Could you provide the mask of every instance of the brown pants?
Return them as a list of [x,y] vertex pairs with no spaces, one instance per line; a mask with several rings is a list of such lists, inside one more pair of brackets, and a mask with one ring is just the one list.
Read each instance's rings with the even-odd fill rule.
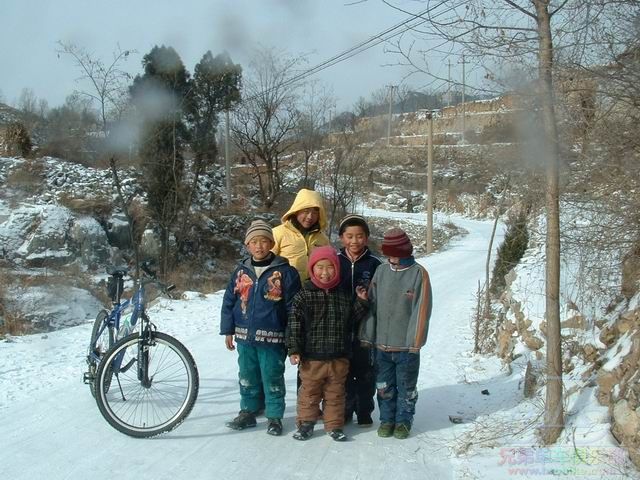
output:
[[303,360],[299,367],[299,372],[301,380],[301,386],[298,391],[297,402],[297,425],[306,421],[316,422],[319,415],[319,405],[322,400],[324,430],[329,431],[342,428],[344,424],[345,394],[345,382],[349,367],[349,360],[345,358],[324,361],[314,360]]

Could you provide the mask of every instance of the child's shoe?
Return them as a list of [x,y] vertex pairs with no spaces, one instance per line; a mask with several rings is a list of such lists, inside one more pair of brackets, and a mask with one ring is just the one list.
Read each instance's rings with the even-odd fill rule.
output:
[[272,419],[268,419],[267,432],[267,434],[275,436],[280,436],[282,433],[282,429],[283,429],[281,420],[279,419],[274,418]]
[[246,428],[255,427],[257,424],[255,414],[251,412],[243,410],[239,412],[239,415],[225,425],[234,430],[242,430]]
[[326,433],[335,441],[346,441],[347,437],[341,429],[335,429]]
[[377,431],[378,436],[380,437],[387,438],[393,436],[395,427],[393,423],[381,423]]
[[357,423],[359,427],[370,427],[373,423],[373,421],[371,415],[367,413],[365,413],[357,415]]
[[314,423],[306,421],[308,422],[302,422],[299,426],[297,431],[293,434],[293,438],[297,440],[307,440],[313,435]]
[[395,425],[395,428],[393,434],[394,438],[399,439],[405,439],[409,437],[410,430],[410,426],[404,423],[400,423]]

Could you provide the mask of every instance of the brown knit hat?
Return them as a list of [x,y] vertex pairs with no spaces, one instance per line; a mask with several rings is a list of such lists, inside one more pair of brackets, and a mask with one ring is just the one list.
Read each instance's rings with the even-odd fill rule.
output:
[[262,236],[270,239],[273,243],[274,239],[272,229],[272,228],[266,221],[262,220],[253,220],[246,232],[244,243],[247,244],[251,241],[251,239],[257,236]]
[[381,249],[383,254],[388,257],[406,258],[412,256],[413,248],[411,241],[406,233],[401,228],[392,228],[385,233],[383,239]]

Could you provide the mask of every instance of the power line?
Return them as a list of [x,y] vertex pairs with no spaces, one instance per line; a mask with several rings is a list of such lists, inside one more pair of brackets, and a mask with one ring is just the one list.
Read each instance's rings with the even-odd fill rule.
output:
[[[259,94],[245,99],[245,101],[252,100],[271,91],[296,83],[307,77],[326,69],[336,64],[346,60],[379,44],[415,28],[427,22],[423,16],[435,10],[444,4],[446,0],[442,0],[440,3],[427,9],[415,14],[411,14],[409,18],[393,26],[388,28],[364,41],[332,57],[309,69],[282,82],[275,86],[265,90]],[[453,10],[463,3],[449,7],[449,8],[429,18],[436,18]],[[395,31],[402,27],[406,27],[399,31]]]

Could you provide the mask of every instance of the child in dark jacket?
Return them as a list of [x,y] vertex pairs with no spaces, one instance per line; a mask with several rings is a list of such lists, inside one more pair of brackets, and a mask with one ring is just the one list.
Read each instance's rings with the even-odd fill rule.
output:
[[381,423],[377,433],[381,437],[407,438],[411,428],[418,398],[417,385],[420,363],[420,350],[426,343],[432,306],[431,284],[427,270],[415,261],[411,241],[405,232],[397,227],[385,232],[382,244],[382,251],[389,261],[376,270],[368,291],[370,312],[360,332],[360,339],[365,344],[375,346],[377,396]]
[[[382,263],[380,259],[372,254],[367,245],[370,232],[369,227],[364,217],[357,215],[348,215],[341,222],[339,226],[339,237],[343,246],[339,253],[340,267],[340,288],[350,293],[354,299],[357,293],[356,288],[361,287],[367,290],[376,269]],[[375,381],[373,353],[371,348],[362,347],[358,340],[354,338],[353,351],[349,371],[346,382],[345,423],[350,422],[355,412],[358,425],[364,427],[372,426],[373,422],[371,415],[374,409]]]
[[274,244],[271,227],[263,220],[255,220],[248,229],[245,238],[245,243],[251,255],[243,260],[234,271],[224,295],[221,314],[220,334],[225,336],[225,344],[228,350],[235,350],[234,335],[237,343],[239,371],[239,383],[241,400],[239,415],[226,425],[230,428],[238,430],[256,426],[256,412],[261,408],[262,396],[264,390],[265,414],[268,419],[267,433],[279,436],[282,432],[282,419],[285,407],[284,361],[286,357],[285,336],[287,321],[287,311],[300,287],[300,279],[296,270],[282,257],[276,255],[270,251]]
[[309,278],[294,298],[287,328],[287,343],[291,364],[299,366],[301,385],[298,393],[296,422],[299,430],[294,434],[294,439],[305,440],[311,437],[319,415],[319,404],[323,404],[324,429],[335,441],[343,441],[347,438],[342,430],[344,423],[344,386],[348,370],[356,321],[366,313],[366,307],[354,300],[351,294],[338,288],[340,280],[340,265],[336,251],[330,245],[313,249],[308,264]]

